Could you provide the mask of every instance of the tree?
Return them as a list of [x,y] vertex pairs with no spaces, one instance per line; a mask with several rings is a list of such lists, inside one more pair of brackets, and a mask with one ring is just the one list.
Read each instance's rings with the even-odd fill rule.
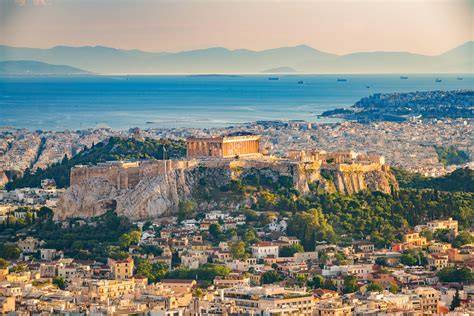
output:
[[139,243],[141,239],[141,232],[137,230],[136,230],[129,232],[130,238],[130,240],[131,244],[135,245]]
[[177,218],[178,216],[178,221],[183,221],[183,220],[192,218],[195,211],[196,207],[197,206],[195,202],[190,200],[185,200],[187,201],[180,201],[179,204]]
[[461,305],[460,294],[459,296],[459,291],[460,290],[456,289],[455,295],[454,295],[450,306],[450,310],[453,311],[458,307]]
[[216,240],[220,240],[222,233],[221,226],[218,224],[211,224],[209,227],[209,234]]
[[308,281],[308,286],[315,289],[322,288],[324,284],[324,279],[321,275],[315,274],[312,279]]
[[323,284],[323,288],[329,290],[336,291],[337,289],[337,288],[334,282],[330,279],[325,279]]
[[12,244],[0,244],[0,258],[3,258],[7,260],[16,260],[20,257],[21,251],[18,247]]
[[357,291],[358,289],[357,282],[357,278],[354,276],[349,275],[344,278],[344,285],[343,292],[346,293],[353,293]]
[[245,243],[241,241],[233,243],[232,243],[230,247],[230,251],[233,259],[246,259],[247,257],[247,255],[245,247]]
[[399,288],[397,284],[393,283],[392,283],[389,288],[389,291],[394,294],[397,294],[399,292]]
[[304,250],[301,244],[294,244],[290,246],[285,246],[281,248],[279,253],[280,257],[292,257],[295,253],[304,252]]
[[137,259],[136,266],[136,273],[137,275],[147,277],[149,283],[154,283],[160,280],[167,274],[167,270],[165,266],[163,264],[159,263],[150,263],[150,261],[146,259]]
[[60,289],[63,290],[65,290],[66,286],[66,284],[65,280],[61,277],[55,277],[52,282],[55,285]]
[[458,248],[459,248],[464,245],[474,243],[474,238],[469,231],[463,231],[459,233],[454,240],[453,245],[453,247]]
[[9,262],[2,258],[0,258],[0,269],[4,269],[8,267],[9,266]]
[[252,244],[258,241],[257,233],[256,233],[255,229],[251,228],[247,228],[249,229],[246,229],[243,235],[242,240],[248,244]]
[[471,272],[470,268],[464,267],[460,268],[452,267],[446,267],[448,268],[444,268],[437,273],[438,278],[439,277],[440,281],[448,283],[451,282],[457,282],[467,284],[471,284],[474,280],[474,272]]
[[262,284],[272,284],[280,281],[281,279],[280,275],[275,271],[274,270],[270,270],[270,271],[265,272],[262,276],[261,280]]
[[300,239],[305,250],[310,251],[314,250],[316,241],[333,240],[335,239],[335,234],[332,226],[328,222],[326,217],[320,209],[313,208],[305,212],[301,212],[294,215],[289,221],[287,230],[288,234],[298,237]]
[[370,283],[367,287],[367,291],[372,292],[382,292],[383,290],[382,286],[380,284],[376,283],[372,283],[374,282]]

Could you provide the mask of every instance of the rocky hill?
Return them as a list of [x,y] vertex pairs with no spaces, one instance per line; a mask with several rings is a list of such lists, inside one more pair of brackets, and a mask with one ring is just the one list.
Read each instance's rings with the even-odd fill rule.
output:
[[[338,168],[326,169],[319,164],[298,162],[283,160],[269,161],[261,160],[215,161],[187,162],[173,168],[169,168],[166,173],[154,174],[139,171],[143,175],[137,184],[130,188],[117,187],[117,184],[101,176],[90,176],[77,181],[71,180],[72,185],[61,198],[60,206],[54,215],[60,219],[71,217],[88,217],[100,215],[109,210],[114,210],[120,215],[133,219],[144,219],[177,214],[181,201],[194,200],[200,209],[228,209],[253,206],[260,198],[259,187],[272,194],[284,190],[296,190],[302,194],[308,193],[314,186],[330,192],[338,191],[344,194],[352,194],[363,190],[378,191],[389,193],[398,189],[398,183],[387,166],[351,168]],[[146,165],[148,171],[150,166]]]

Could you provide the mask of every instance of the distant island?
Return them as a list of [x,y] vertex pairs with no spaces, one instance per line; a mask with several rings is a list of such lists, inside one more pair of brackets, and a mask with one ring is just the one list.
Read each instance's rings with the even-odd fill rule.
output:
[[276,67],[278,68],[273,68],[262,71],[262,73],[295,73],[298,71],[291,67]]
[[90,72],[77,68],[65,65],[55,65],[42,62],[35,61],[29,60],[19,60],[17,61],[6,61],[0,62],[0,75],[76,75],[91,74]]
[[349,108],[339,108],[323,112],[320,116],[327,117],[337,117],[361,122],[380,121],[396,121],[400,122],[413,118],[474,118],[474,90],[455,90],[451,91],[431,91],[403,93],[389,93],[383,94],[377,93],[361,99]]

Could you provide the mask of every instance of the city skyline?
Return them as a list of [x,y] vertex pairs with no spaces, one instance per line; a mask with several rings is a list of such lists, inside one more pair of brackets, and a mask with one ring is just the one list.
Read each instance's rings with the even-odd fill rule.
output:
[[236,1],[230,2],[206,1],[121,1],[82,2],[50,0],[25,0],[21,1],[7,0],[0,4],[1,23],[0,44],[22,47],[48,48],[59,45],[76,46],[105,46],[123,49],[135,49],[152,52],[173,52],[214,47],[224,47],[232,50],[243,49],[258,51],[272,48],[305,45],[327,52],[341,55],[360,51],[403,51],[427,55],[437,55],[473,39],[473,15],[474,1],[406,1],[402,2],[370,1],[338,1],[334,2],[318,1],[290,2],[284,1]]

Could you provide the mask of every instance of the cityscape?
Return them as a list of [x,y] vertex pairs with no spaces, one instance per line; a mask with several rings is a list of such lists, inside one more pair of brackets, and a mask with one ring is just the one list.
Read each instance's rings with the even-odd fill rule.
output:
[[[398,5],[391,2],[232,1],[112,1],[6,0],[0,4],[0,64],[0,315],[301,316],[375,316],[474,315],[474,62],[472,30],[473,1],[407,1]],[[267,19],[280,22],[284,16],[292,25],[267,27]],[[403,18],[409,26],[397,26]],[[439,37],[433,43],[426,34]]]

